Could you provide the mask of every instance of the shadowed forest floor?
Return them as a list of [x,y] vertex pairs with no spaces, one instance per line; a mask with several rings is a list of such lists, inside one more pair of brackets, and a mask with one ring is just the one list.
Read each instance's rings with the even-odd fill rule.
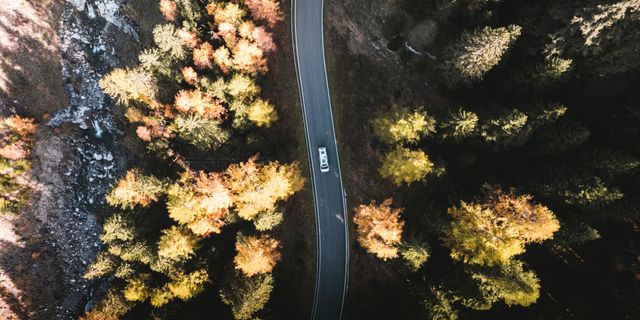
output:
[[[57,34],[63,1],[59,0],[16,0],[3,2],[0,9],[0,112],[4,114],[15,111],[40,120],[41,115],[51,112],[68,104],[62,80]],[[9,215],[0,217],[0,319],[42,319],[51,318],[56,299],[60,298],[62,288],[56,267],[55,256],[51,249],[43,245],[48,233],[41,222],[28,207],[23,213],[13,216]],[[48,135],[41,131],[49,129],[41,129],[38,135]]]
[[[405,205],[404,216],[431,217],[429,203],[429,183],[411,188],[394,186],[378,174],[384,148],[374,136],[369,121],[378,113],[395,104],[401,106],[423,106],[431,115],[440,114],[457,104],[465,106],[482,97],[453,95],[436,86],[437,73],[425,67],[432,60],[417,58],[393,43],[394,38],[419,22],[421,12],[405,10],[409,3],[424,9],[430,1],[394,0],[369,1],[358,0],[326,1],[325,32],[329,80],[348,203],[349,214],[353,217],[354,207],[375,199],[378,203],[391,196],[395,203]],[[602,238],[563,252],[534,247],[522,257],[541,275],[542,290],[538,302],[530,307],[510,306],[498,303],[491,311],[470,311],[460,315],[464,319],[598,319],[605,317],[622,320],[625,312],[637,312],[638,290],[638,223],[626,225],[610,221],[598,225]],[[409,276],[398,271],[401,262],[397,260],[383,261],[366,252],[357,242],[355,228],[351,223],[350,280],[345,312],[345,319],[426,319],[426,309],[418,297],[429,289],[424,287],[411,287]],[[449,254],[438,248],[433,248],[433,256]],[[581,88],[567,94],[579,100],[578,90],[589,91]],[[438,276],[426,267],[425,278]],[[441,201],[454,203],[455,199],[441,197]],[[428,50],[437,53],[438,42]],[[473,177],[481,179],[483,173],[473,172]],[[455,198],[456,190],[447,190],[451,197]],[[455,188],[450,185],[438,185],[444,189]],[[437,220],[426,222],[436,226]],[[586,106],[589,101],[580,101]]]

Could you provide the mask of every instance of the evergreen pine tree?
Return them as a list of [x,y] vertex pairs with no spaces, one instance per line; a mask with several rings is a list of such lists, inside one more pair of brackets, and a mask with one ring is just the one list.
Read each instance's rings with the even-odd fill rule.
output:
[[460,108],[457,112],[450,112],[448,117],[440,126],[442,130],[441,133],[441,137],[445,139],[461,140],[472,136],[477,133],[479,117],[475,113],[466,111]]
[[456,43],[444,49],[443,56],[444,61],[443,70],[443,75],[448,85],[452,86],[459,83],[466,83],[482,79],[486,73],[499,63],[503,56],[521,34],[521,27],[515,25],[511,25],[507,27],[493,28],[488,26],[481,29],[477,29],[472,32],[463,32]]
[[269,274],[262,274],[249,277],[244,276],[240,273],[236,272],[234,277],[228,277],[221,287],[220,296],[224,303],[231,307],[234,319],[239,320],[244,320],[253,319],[254,314],[265,306],[269,299],[273,288],[273,277]]
[[420,269],[427,261],[430,255],[429,251],[429,247],[427,243],[406,243],[401,246],[400,250],[400,254],[403,259],[407,265],[411,270],[416,271]]
[[119,103],[126,106],[131,101],[140,101],[149,104],[155,99],[157,88],[156,80],[149,72],[145,71],[141,68],[136,68],[132,69],[114,69],[100,80],[100,86],[105,92]]
[[575,121],[565,120],[552,125],[546,126],[535,134],[531,140],[531,150],[536,153],[541,154],[548,154],[553,155],[560,154],[578,147],[587,141],[590,135],[590,131],[583,125]]
[[536,302],[540,293],[540,286],[539,281],[534,272],[530,271],[524,271],[522,262],[514,260],[512,260],[495,268],[490,268],[472,273],[472,278],[478,282],[481,294],[486,301],[490,304],[499,301],[504,301],[508,306],[515,305],[528,306]]
[[480,130],[480,134],[485,141],[499,148],[504,148],[521,145],[526,142],[529,137],[532,128],[528,123],[528,116],[522,112],[516,109],[515,109],[499,117],[488,121],[481,126]]
[[118,181],[116,185],[106,197],[107,203],[113,206],[119,207],[123,209],[132,209],[137,206],[146,207],[151,203],[157,201],[164,192],[165,187],[165,183],[156,177],[142,174],[138,169],[130,169],[123,178]]

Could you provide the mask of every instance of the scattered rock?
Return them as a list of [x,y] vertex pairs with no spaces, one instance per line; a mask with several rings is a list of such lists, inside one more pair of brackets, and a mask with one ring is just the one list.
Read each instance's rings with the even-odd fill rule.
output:
[[50,117],[46,125],[55,129],[48,134],[44,133],[37,139],[34,152],[36,159],[34,169],[38,185],[34,199],[34,214],[43,221],[50,234],[47,245],[55,251],[61,276],[65,284],[64,296],[56,309],[55,319],[76,319],[79,311],[84,310],[94,291],[94,284],[83,278],[88,264],[92,261],[100,247],[99,236],[101,229],[93,214],[96,208],[104,206],[104,195],[118,176],[122,174],[124,166],[123,159],[114,140],[116,136],[121,134],[114,121],[114,107],[101,90],[98,83],[101,76],[119,64],[112,38],[119,33],[137,39],[136,31],[126,20],[120,9],[125,0],[67,0],[59,29],[62,72],[70,104]]

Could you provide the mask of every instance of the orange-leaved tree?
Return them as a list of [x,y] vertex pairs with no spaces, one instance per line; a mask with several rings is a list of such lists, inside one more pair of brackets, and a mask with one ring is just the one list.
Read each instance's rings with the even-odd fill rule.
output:
[[355,208],[355,212],[354,221],[357,227],[357,231],[358,235],[357,239],[361,246],[371,253],[384,260],[398,257],[398,246],[401,242],[402,230],[405,222],[400,219],[400,214],[404,209],[391,207],[393,200],[390,198],[378,205],[374,202],[367,205],[361,205]]
[[267,235],[263,235],[259,237],[253,236],[246,236],[239,234],[236,240],[236,246],[237,254],[234,259],[235,267],[243,272],[247,276],[252,276],[258,274],[271,272],[276,264],[281,258],[281,254],[278,249],[279,241],[272,238]]
[[230,192],[224,184],[222,175],[218,173],[206,173],[201,171],[197,173],[187,171],[181,175],[180,180],[168,188],[168,198],[167,205],[170,217],[180,224],[185,225],[195,234],[201,236],[206,236],[212,233],[221,233],[221,227],[225,225],[225,219],[233,202]]
[[[276,51],[276,46],[269,28],[282,19],[277,2],[269,1],[261,5],[251,2],[210,2],[206,6],[191,0],[161,0],[160,5],[161,12],[170,23],[157,25],[153,32],[155,47],[143,51],[139,56],[139,65],[131,68],[115,69],[101,79],[100,84],[103,90],[126,109],[125,115],[130,122],[137,124],[136,133],[143,140],[149,143],[149,148],[174,160],[183,167],[188,167],[177,150],[176,144],[184,142],[203,150],[215,149],[227,142],[232,128],[245,128],[251,125],[268,127],[278,118],[275,107],[267,101],[258,97],[259,88],[237,96],[238,76],[250,79],[254,87],[257,76],[268,71],[266,53]],[[255,18],[266,25],[260,25],[249,19],[249,10]]]
[[285,19],[280,9],[279,2],[275,0],[244,0],[245,4],[249,9],[253,18],[259,20],[264,20],[271,28],[281,21]]

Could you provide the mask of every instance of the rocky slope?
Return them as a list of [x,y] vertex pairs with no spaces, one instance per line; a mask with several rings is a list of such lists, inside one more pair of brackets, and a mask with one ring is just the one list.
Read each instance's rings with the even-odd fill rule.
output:
[[[36,150],[36,154],[44,156],[40,160],[38,180],[44,186],[34,207],[36,214],[46,221],[52,246],[56,249],[60,269],[65,285],[65,291],[56,318],[71,318],[90,301],[92,287],[82,276],[99,248],[99,227],[93,215],[94,209],[104,203],[104,194],[125,166],[114,139],[120,132],[115,126],[113,105],[107,101],[98,84],[99,78],[110,69],[118,64],[118,48],[114,40],[123,33],[136,40],[138,35],[120,12],[123,0],[71,0],[66,3],[59,31],[61,40],[62,70],[65,86],[70,102],[68,107],[57,112],[46,124],[52,128],[68,123],[73,125],[64,135],[53,136],[38,144],[47,150]],[[72,151],[66,154],[50,147],[54,145]]]
[[[99,89],[98,79],[113,67],[120,64],[119,54],[122,50],[122,42],[136,43],[138,37],[134,27],[129,23],[122,12],[123,0],[104,0],[32,1],[20,0],[8,8],[0,9],[0,42],[7,43],[2,37],[4,30],[18,45],[33,43],[28,31],[20,34],[20,30],[36,30],[45,35],[42,43],[33,45],[28,51],[42,55],[25,65],[35,65],[35,70],[50,70],[52,79],[41,85],[17,86],[17,79],[39,79],[38,75],[26,68],[6,67],[19,63],[19,55],[12,61],[7,60],[12,48],[2,48],[2,62],[0,70],[5,86],[14,90],[3,90],[0,95],[2,114],[15,110],[41,119],[34,150],[34,165],[33,176],[36,184],[31,209],[16,217],[0,217],[0,319],[74,319],[89,305],[97,284],[86,281],[82,276],[99,248],[100,226],[93,213],[104,203],[104,195],[124,167],[124,157],[115,140],[121,134],[114,120],[114,106]],[[59,63],[43,64],[51,57],[58,57]],[[45,100],[33,98],[47,94],[53,97]],[[62,83],[64,90],[53,90]],[[7,26],[13,22],[17,32]]]

